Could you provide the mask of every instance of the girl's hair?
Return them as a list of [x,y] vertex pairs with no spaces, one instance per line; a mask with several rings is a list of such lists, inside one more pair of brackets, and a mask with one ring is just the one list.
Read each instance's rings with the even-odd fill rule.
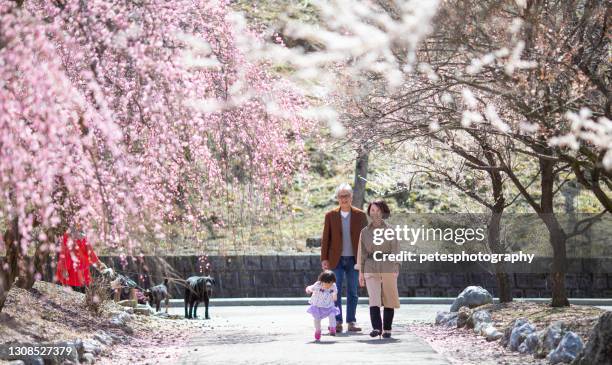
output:
[[317,280],[323,283],[335,283],[336,281],[336,277],[333,271],[329,270],[323,270],[325,271],[321,272]]

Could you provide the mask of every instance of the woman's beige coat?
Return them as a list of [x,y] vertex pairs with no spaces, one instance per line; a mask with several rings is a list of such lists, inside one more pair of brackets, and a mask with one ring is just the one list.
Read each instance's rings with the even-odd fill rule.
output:
[[[400,304],[397,286],[397,278],[399,274],[400,265],[399,262],[383,261],[375,261],[373,256],[376,251],[383,253],[399,253],[400,248],[397,239],[387,240],[383,239],[383,243],[379,245],[374,244],[374,228],[371,223],[361,230],[358,248],[357,261],[355,268],[365,275],[368,292],[370,306],[383,306],[387,308],[399,308]],[[383,228],[391,228],[385,222]],[[382,256],[382,254],[377,254],[377,258]]]

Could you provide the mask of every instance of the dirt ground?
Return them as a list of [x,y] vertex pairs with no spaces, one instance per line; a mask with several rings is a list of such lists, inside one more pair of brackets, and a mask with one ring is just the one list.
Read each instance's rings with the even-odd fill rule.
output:
[[202,330],[200,321],[189,321],[176,316],[165,318],[154,316],[135,315],[127,322],[127,326],[115,326],[108,321],[115,315],[123,311],[122,307],[111,301],[107,301],[98,315],[85,308],[85,295],[48,282],[37,282],[32,291],[15,288],[11,289],[4,309],[0,314],[0,344],[13,341],[26,342],[54,342],[81,339],[92,339],[95,333],[101,330],[116,337],[114,345],[105,346],[101,354],[96,360],[96,364],[121,364],[136,363],[143,364],[168,363],[179,356],[178,349],[173,345],[188,340],[188,334],[195,330]]
[[[510,365],[516,365],[549,364],[545,359],[537,359],[532,356],[509,351],[501,346],[499,341],[487,342],[485,338],[474,334],[473,330],[464,328],[451,328],[435,325],[431,323],[414,323],[407,327],[420,337],[426,340],[436,351],[445,355],[452,364],[471,365],[487,365],[491,364]],[[490,311],[492,319],[496,328],[503,332],[515,318],[526,317],[538,330],[546,328],[550,324],[557,321],[563,321],[570,329],[580,336],[585,343],[588,339],[589,333],[604,310],[594,307],[573,305],[569,307],[553,308],[546,304],[525,302],[514,302],[503,304],[490,304],[472,309],[475,310],[486,309]]]

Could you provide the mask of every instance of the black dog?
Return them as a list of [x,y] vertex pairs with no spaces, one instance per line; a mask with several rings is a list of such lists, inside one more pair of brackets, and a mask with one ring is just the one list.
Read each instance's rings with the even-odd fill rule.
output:
[[206,276],[193,276],[186,279],[185,300],[185,318],[191,319],[192,318],[197,318],[197,307],[199,302],[204,302],[205,306],[205,318],[209,320],[209,314],[208,310],[209,306],[209,300],[212,295],[212,288],[215,283],[214,277]]
[[168,290],[168,280],[169,279],[165,278],[163,284],[158,285],[146,290],[144,293],[148,301],[151,306],[155,305],[156,312],[160,312],[162,299],[165,303],[165,313],[168,313],[168,308],[170,296]]

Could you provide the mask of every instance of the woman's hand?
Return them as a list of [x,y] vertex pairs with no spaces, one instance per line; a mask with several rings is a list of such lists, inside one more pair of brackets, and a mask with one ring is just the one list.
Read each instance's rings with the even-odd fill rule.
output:
[[306,294],[310,294],[312,293],[312,289],[311,286],[307,286],[305,289]]
[[361,271],[359,274],[359,286],[361,287],[365,287],[365,277],[363,273]]
[[108,267],[102,270],[101,269],[101,274],[107,276],[111,278],[114,278],[115,274],[113,269]]

